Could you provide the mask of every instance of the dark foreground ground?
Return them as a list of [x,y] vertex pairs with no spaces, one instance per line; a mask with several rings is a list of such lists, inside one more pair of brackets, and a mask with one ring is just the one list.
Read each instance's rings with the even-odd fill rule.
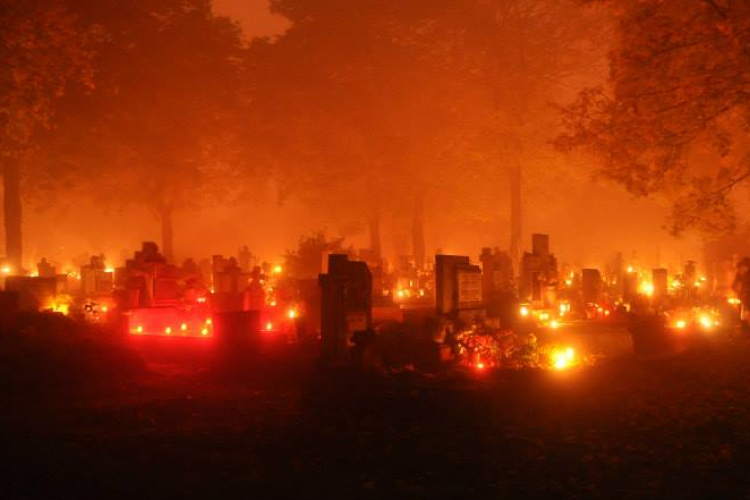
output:
[[74,498],[125,499],[166,498],[414,499],[437,498],[742,498],[750,496],[750,338],[727,334],[699,342],[687,353],[665,360],[644,362],[625,355],[628,340],[625,332],[590,328],[570,334],[569,341],[608,355],[594,367],[566,372],[503,372],[476,378],[454,373],[431,377],[405,372],[387,377],[316,373],[312,360],[298,352],[270,353],[251,367],[227,372],[202,346],[177,350],[163,346],[140,346],[148,361],[144,363],[120,340],[82,341],[58,347],[57,355],[40,355],[51,341],[36,339],[31,347],[0,342],[3,353],[0,446],[5,463],[0,470],[1,498]]

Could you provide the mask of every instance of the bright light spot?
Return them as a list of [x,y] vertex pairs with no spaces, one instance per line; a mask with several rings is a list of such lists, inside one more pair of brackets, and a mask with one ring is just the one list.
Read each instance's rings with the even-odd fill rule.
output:
[[136,332],[139,333],[143,333],[144,329],[143,326],[140,325],[136,327]]
[[484,363],[480,361],[476,365],[477,370],[483,370],[485,367]]
[[206,297],[199,297],[197,300],[198,303],[206,303]]
[[289,319],[293,319],[297,318],[297,311],[294,309],[290,309],[287,314],[287,315]]
[[57,313],[67,316],[69,313],[70,304],[66,303],[62,303],[54,302],[49,306],[48,310]]
[[30,277],[39,277],[39,275],[38,271],[33,271],[30,273]]
[[115,272],[115,268],[111,267],[107,267],[105,270],[106,273],[113,273]]
[[108,312],[109,309],[107,305],[103,305],[101,308],[101,311],[105,313]]
[[741,304],[741,300],[735,297],[731,297],[727,299],[728,304],[733,305],[739,305]]
[[558,321],[556,320],[552,320],[550,323],[550,328],[554,330],[554,329],[558,329],[560,325]]
[[170,335],[172,332],[172,328],[170,327],[166,327],[165,329],[165,333],[166,335]]
[[554,368],[558,370],[563,370],[571,366],[574,360],[575,356],[575,352],[573,348],[570,347],[566,349],[554,352],[552,356],[552,360]]
[[188,327],[188,325],[184,323],[180,326],[181,331],[187,331]]
[[213,319],[209,318],[207,320],[206,318],[205,324],[208,325],[212,325],[212,320]]
[[628,266],[627,271],[629,273],[633,273],[634,271],[634,270],[633,266]]
[[530,312],[530,309],[526,306],[521,306],[519,311],[521,316],[524,317],[525,317],[529,316]]
[[653,283],[644,281],[640,283],[639,288],[641,293],[647,296],[652,296],[654,293],[654,287]]
[[207,336],[209,332],[210,331],[206,328],[204,328],[201,330],[201,334],[204,336]]
[[7,275],[11,274],[12,270],[12,268],[11,267],[6,265],[1,268],[0,267],[0,272],[2,272],[2,274]]
[[272,331],[273,329],[273,324],[271,322],[267,322],[265,327],[266,331]]
[[702,327],[708,330],[708,329],[712,329],[714,326],[718,326],[719,322],[718,321],[713,319],[710,315],[704,314],[699,319],[699,321]]
[[283,271],[283,267],[280,265],[275,265],[272,270],[274,274],[281,274]]
[[684,320],[680,319],[680,320],[675,321],[673,326],[678,329],[685,329],[687,326],[687,322]]

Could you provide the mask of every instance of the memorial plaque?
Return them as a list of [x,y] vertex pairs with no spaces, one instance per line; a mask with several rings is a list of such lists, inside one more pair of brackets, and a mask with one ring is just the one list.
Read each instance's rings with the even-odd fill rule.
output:
[[482,276],[481,272],[478,268],[470,269],[467,268],[463,269],[458,268],[457,271],[457,278],[458,292],[457,301],[458,309],[462,310],[481,307],[482,303]]
[[443,255],[437,255],[435,263],[436,303],[437,314],[448,314],[452,313],[454,309],[455,281],[455,268],[460,265],[470,265],[470,260],[468,256]]

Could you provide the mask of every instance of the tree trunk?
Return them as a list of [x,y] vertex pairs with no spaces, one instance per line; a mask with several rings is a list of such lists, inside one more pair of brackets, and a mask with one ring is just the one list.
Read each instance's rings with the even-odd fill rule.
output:
[[424,190],[418,190],[415,197],[415,201],[413,217],[412,238],[413,252],[417,269],[423,269],[425,264],[425,255],[426,251],[425,236],[425,194]]
[[173,262],[174,256],[174,239],[173,216],[173,209],[170,207],[166,207],[161,210],[160,216],[161,220],[161,234],[162,252],[168,262]]
[[511,224],[510,249],[510,254],[515,270],[518,271],[521,259],[522,237],[522,194],[521,190],[522,184],[522,173],[520,163],[517,163],[509,169],[510,180]]
[[373,253],[373,254],[379,258],[382,254],[381,237],[381,218],[379,212],[372,213],[368,219],[368,227],[370,242],[370,249]]
[[22,215],[21,184],[20,180],[21,174],[20,166],[18,162],[13,159],[5,163],[3,171],[4,201],[4,218],[6,245],[6,254],[14,273],[20,273],[23,267],[22,244]]

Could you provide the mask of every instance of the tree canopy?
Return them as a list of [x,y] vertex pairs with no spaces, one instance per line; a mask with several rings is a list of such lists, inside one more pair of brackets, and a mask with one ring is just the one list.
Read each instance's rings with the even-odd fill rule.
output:
[[57,132],[48,138],[50,156],[45,171],[54,171],[64,161],[79,174],[78,185],[92,185],[89,191],[101,204],[136,205],[146,206],[161,221],[163,250],[170,259],[173,253],[173,215],[176,210],[203,206],[208,202],[228,202],[239,190],[237,181],[241,157],[237,131],[244,104],[243,90],[244,52],[239,27],[229,20],[213,15],[210,0],[162,0],[133,4],[107,0],[96,4],[80,1],[78,5],[80,19],[100,27],[104,34],[95,57],[95,91],[75,93],[64,103]]
[[674,210],[669,222],[672,230],[677,233],[690,228],[717,231],[730,230],[736,222],[731,195],[750,178],[750,154],[747,132],[750,122],[750,51],[750,5],[746,2],[715,0],[685,0],[665,2],[656,0],[616,2],[616,44],[610,55],[611,74],[609,86],[586,89],[565,112],[566,133],[557,140],[563,149],[582,147],[593,153],[601,165],[600,174],[622,184],[634,195],[665,194],[673,200]]
[[55,0],[30,0],[26,2],[2,0],[0,4],[0,71],[0,165],[3,171],[5,232],[7,257],[16,269],[22,269],[22,243],[21,163],[34,147],[29,139],[42,128],[52,126],[56,102],[62,97],[70,84],[75,83],[91,86],[93,77],[91,42],[94,36],[93,29],[81,28],[72,12],[66,8],[66,2]]

